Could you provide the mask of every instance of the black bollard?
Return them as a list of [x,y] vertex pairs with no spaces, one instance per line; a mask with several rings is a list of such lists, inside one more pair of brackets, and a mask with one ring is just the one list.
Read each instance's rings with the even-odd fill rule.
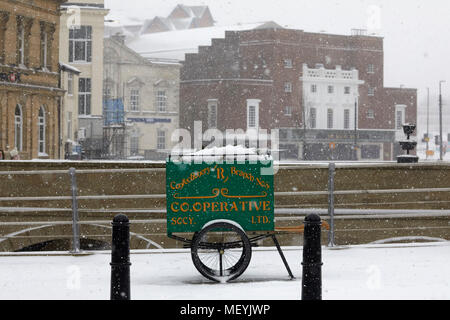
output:
[[130,300],[130,266],[131,264],[129,259],[130,249],[130,243],[129,220],[127,216],[122,214],[119,214],[114,217],[112,224],[112,243],[111,272],[111,300]]
[[304,226],[303,262],[302,263],[303,268],[302,279],[302,300],[322,300],[322,283],[321,268],[322,264],[321,257],[321,219],[319,215],[315,214],[310,214],[305,217]]

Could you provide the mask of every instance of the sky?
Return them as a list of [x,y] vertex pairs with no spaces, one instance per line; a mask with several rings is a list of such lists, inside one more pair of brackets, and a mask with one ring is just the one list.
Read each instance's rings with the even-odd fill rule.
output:
[[[430,91],[430,122],[437,124],[439,80],[448,80],[441,85],[444,104],[444,131],[448,132],[450,128],[450,44],[447,37],[450,33],[450,2],[445,0],[282,0],[278,1],[268,0],[111,0],[105,0],[105,6],[111,10],[108,18],[117,20],[124,24],[135,23],[158,16],[167,16],[176,5],[180,3],[187,5],[207,5],[218,25],[232,25],[240,23],[267,21],[272,20],[283,26],[304,30],[308,32],[322,32],[349,35],[352,29],[367,29],[369,33],[384,37],[385,65],[385,87],[409,87],[418,89],[419,119],[419,132],[426,121],[427,87]],[[435,125],[431,130],[438,130]]]

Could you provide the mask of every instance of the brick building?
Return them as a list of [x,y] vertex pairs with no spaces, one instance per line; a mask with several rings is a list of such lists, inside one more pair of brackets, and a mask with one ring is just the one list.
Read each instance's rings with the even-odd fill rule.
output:
[[60,73],[58,56],[59,52],[59,9],[64,0],[36,0],[34,1],[0,1],[0,107],[0,149],[7,154],[15,148],[18,152],[21,159],[46,158],[58,158],[60,144],[59,137],[60,98],[65,92],[59,88]]
[[[199,120],[210,126],[215,126],[220,130],[243,128],[280,129],[280,142],[283,158],[314,160],[350,160],[355,159],[392,160],[399,151],[396,140],[404,138],[400,125],[406,122],[416,122],[417,112],[417,94],[415,89],[384,88],[384,65],[383,38],[365,35],[359,32],[349,36],[318,33],[308,33],[301,30],[284,29],[271,22],[251,30],[239,31],[226,31],[224,39],[212,39],[210,46],[199,46],[198,53],[186,54],[184,65],[181,71],[180,100],[180,125],[184,128],[192,128],[194,121]],[[321,127],[313,125],[311,108],[316,109],[319,123],[326,124]],[[318,88],[321,99],[315,99],[311,93]]]

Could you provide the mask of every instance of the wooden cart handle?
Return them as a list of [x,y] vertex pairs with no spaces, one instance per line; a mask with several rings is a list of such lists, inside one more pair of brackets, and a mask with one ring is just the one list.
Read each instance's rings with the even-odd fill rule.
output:
[[[304,229],[304,225],[299,225],[301,226],[282,227],[276,227],[275,230],[276,231],[292,232],[297,233],[303,233]],[[322,222],[321,226],[326,228],[326,230],[330,230],[330,226],[329,225],[326,221],[322,221]]]

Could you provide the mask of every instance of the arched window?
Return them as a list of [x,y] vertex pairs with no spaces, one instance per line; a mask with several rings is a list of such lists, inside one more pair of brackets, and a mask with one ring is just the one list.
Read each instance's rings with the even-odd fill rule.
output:
[[18,151],[22,151],[23,143],[23,122],[22,107],[18,104],[17,106],[16,104],[15,115],[15,126],[14,124],[15,132],[15,147]]
[[43,106],[39,109],[38,120],[38,153],[41,154],[45,154],[46,150],[45,146],[45,142],[46,130],[45,131],[46,125],[45,110]]

